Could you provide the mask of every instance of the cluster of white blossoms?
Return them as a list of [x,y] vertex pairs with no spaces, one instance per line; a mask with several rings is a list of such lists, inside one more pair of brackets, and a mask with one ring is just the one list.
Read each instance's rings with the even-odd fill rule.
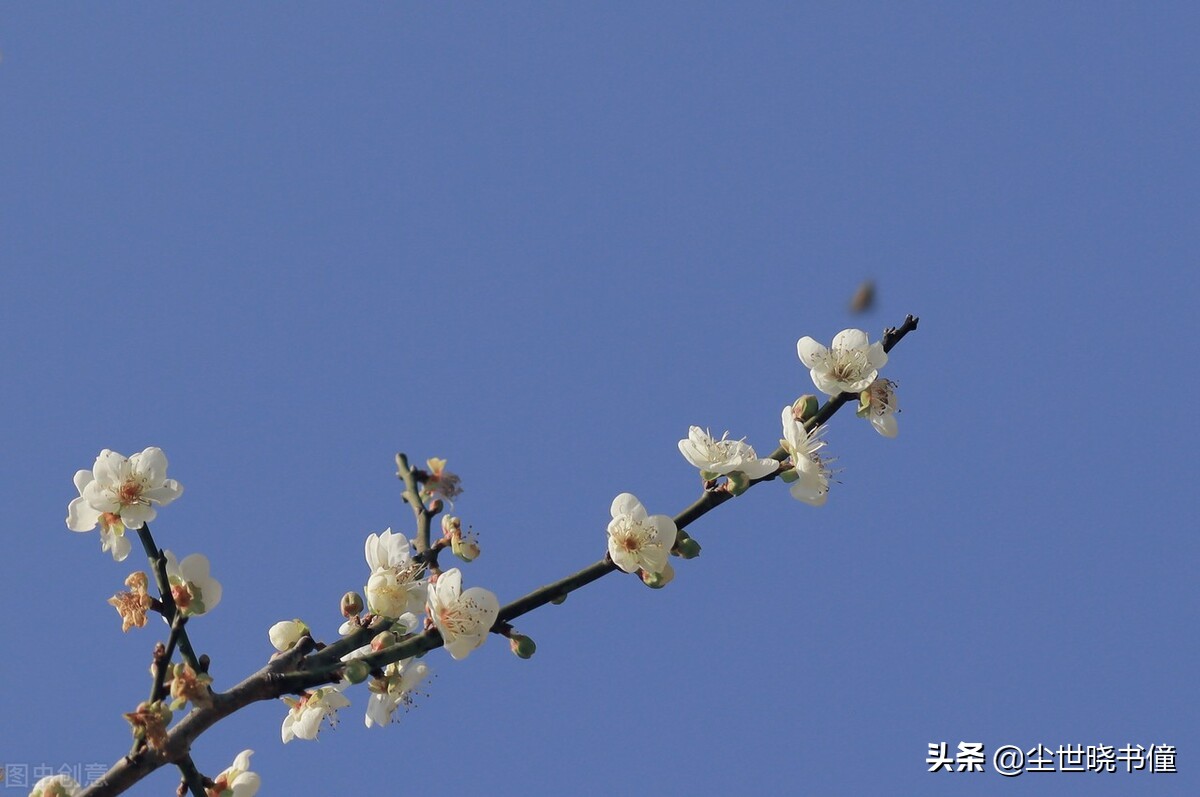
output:
[[[727,432],[718,440],[699,426],[691,426],[688,437],[678,442],[679,450],[688,462],[698,469],[707,489],[717,489],[715,481],[724,475],[726,483],[720,488],[739,496],[753,481],[769,477],[778,472],[782,480],[791,484],[790,493],[798,500],[817,506],[824,504],[827,498],[831,473],[828,460],[819,453],[825,446],[822,427],[808,428],[807,423],[816,410],[816,400],[803,399],[783,408],[781,450],[786,457],[783,461],[773,458],[759,458],[752,447],[743,440],[729,440]],[[878,377],[878,371],[889,359],[881,341],[872,343],[863,330],[847,329],[837,334],[829,348],[806,336],[797,341],[797,354],[808,369],[814,384],[821,392],[833,397],[846,393],[859,393],[858,416],[867,418],[881,435],[894,438],[898,431],[895,414],[898,410],[894,381]]]
[[[376,637],[372,643],[341,657],[347,663],[387,648],[398,636],[415,632],[421,626],[417,614],[425,612],[427,625],[438,629],[447,652],[455,659],[464,658],[485,642],[499,614],[499,601],[493,593],[480,587],[462,589],[462,574],[456,567],[427,578],[425,562],[415,556],[409,539],[389,529],[366,537],[365,558],[371,573],[365,589],[367,617],[359,618],[363,599],[350,592],[342,602],[347,621],[338,629],[343,636],[355,632],[376,616],[390,620],[389,631]],[[367,684],[370,693],[365,716],[366,727],[381,727],[389,723],[397,708],[411,706],[413,690],[431,673],[427,664],[412,657],[388,664]],[[348,683],[312,691],[300,699],[284,698],[290,709],[282,727],[283,740],[315,738],[323,718],[334,724],[337,710],[350,705],[342,690]],[[273,646],[281,652],[292,649],[311,630],[302,620],[276,622],[268,633]],[[444,545],[452,545],[455,532],[462,535],[456,518],[444,525]],[[469,558],[478,554],[477,547]]]
[[167,460],[160,448],[150,447],[128,458],[108,449],[102,450],[90,471],[78,470],[73,481],[79,494],[68,506],[67,527],[73,531],[86,532],[101,526],[102,550],[110,551],[116,561],[124,560],[132,547],[124,535],[125,528],[139,529],[156,517],[156,506],[165,506],[180,496],[184,488],[175,480],[166,478]]

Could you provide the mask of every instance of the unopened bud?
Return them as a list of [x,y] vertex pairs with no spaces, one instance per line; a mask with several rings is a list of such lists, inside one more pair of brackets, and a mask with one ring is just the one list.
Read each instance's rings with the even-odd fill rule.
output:
[[461,522],[458,517],[451,515],[443,515],[441,521],[441,526],[443,537],[449,539],[456,532],[461,533]]
[[569,594],[563,594],[556,597],[549,602],[554,605],[562,605],[566,600]]
[[357,684],[363,682],[368,677],[370,670],[369,665],[360,659],[353,659],[345,664],[344,675],[345,679],[351,684]]
[[523,659],[530,659],[536,650],[536,645],[530,637],[521,634],[513,633],[510,637],[510,648],[514,654]]
[[441,512],[444,505],[442,499],[434,497],[428,504],[428,513],[435,515]]
[[701,545],[693,538],[688,537],[677,541],[675,550],[682,559],[692,559],[698,557],[701,552]]
[[805,422],[812,418],[817,414],[819,407],[818,399],[813,394],[805,394],[796,400],[792,406],[793,416],[797,421]]
[[350,618],[356,616],[363,611],[364,605],[364,601],[361,595],[353,591],[349,591],[342,596],[341,601],[341,612],[345,618]]
[[373,638],[370,644],[372,652],[379,652],[395,644],[396,642],[396,637],[391,631],[384,631]]
[[674,579],[674,570],[670,563],[667,563],[663,571],[659,573],[649,573],[644,570],[640,571],[640,575],[642,580],[645,584],[653,589],[660,589],[664,587]]
[[745,492],[750,486],[750,479],[746,474],[740,471],[735,471],[727,474],[727,489],[733,496],[738,496]]
[[282,621],[273,625],[268,632],[271,643],[278,651],[285,651],[291,649],[303,635],[309,633],[309,629],[303,621],[298,619],[290,621]]

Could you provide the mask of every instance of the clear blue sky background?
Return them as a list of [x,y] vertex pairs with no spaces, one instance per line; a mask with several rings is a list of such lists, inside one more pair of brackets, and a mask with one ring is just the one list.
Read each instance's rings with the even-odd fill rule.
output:
[[[161,625],[123,635],[107,599],[142,557],[119,564],[63,524],[74,474],[100,451],[162,446],[187,493],[154,524],[160,543],[179,554],[206,553],[225,589],[222,605],[190,631],[225,689],[266,661],[272,622],[302,616],[326,639],[336,637],[338,597],[366,583],[363,537],[386,527],[413,531],[393,475],[393,453],[445,456],[466,481],[458,512],[480,532],[484,554],[465,574],[506,601],[602,557],[610,499],[631,490],[654,512],[674,514],[698,495],[699,480],[675,448],[691,423],[734,432],[768,452],[777,442],[779,408],[812,387],[794,342],[859,325],[876,335],[911,312],[923,319],[884,371],[901,385],[901,437],[889,442],[845,411],[827,433],[841,479],[821,510],[794,502],[780,484],[759,487],[692,527],[705,549],[660,593],[615,576],[517,623],[540,644],[534,660],[518,661],[497,638],[462,663],[432,653],[436,676],[416,709],[383,731],[362,728],[363,689],[319,742],[279,744],[283,704],[258,704],[202,737],[193,754],[210,775],[249,746],[268,795],[415,790],[417,780],[462,794],[760,793],[922,795],[1188,794],[1200,787],[1197,706],[1196,223],[1200,11],[1193,3],[633,4],[205,4],[7,4],[0,15],[0,399],[6,455],[0,461],[9,529],[0,582],[5,763],[112,762],[130,747],[123,713],[147,694],[149,653]],[[928,743],[1177,745],[1179,774],[954,774],[926,774]],[[846,301],[865,276],[879,281],[877,309],[852,318]],[[178,781],[165,769],[132,793],[165,794]]]

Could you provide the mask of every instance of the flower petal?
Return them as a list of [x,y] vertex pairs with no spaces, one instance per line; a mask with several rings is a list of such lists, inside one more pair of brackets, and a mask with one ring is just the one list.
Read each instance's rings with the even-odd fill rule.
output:
[[665,515],[656,515],[649,517],[647,522],[653,525],[657,533],[657,541],[663,546],[664,550],[669,551],[675,544],[678,531],[673,519]]
[[875,429],[882,435],[888,438],[895,438],[898,433],[898,425],[896,416],[890,413],[882,416],[871,416],[871,422]]
[[163,451],[156,447],[148,447],[141,452],[130,457],[131,472],[138,475],[152,486],[161,486],[166,478],[167,464],[167,459]]
[[808,335],[798,340],[797,347],[798,355],[803,364],[811,369],[823,367],[829,356],[829,350]]
[[155,519],[157,513],[153,505],[147,504],[129,504],[121,507],[120,516],[125,526],[132,529],[138,529],[143,528],[144,524]]
[[149,500],[158,504],[161,506],[165,506],[181,496],[184,488],[178,482],[172,479],[167,479],[162,485],[149,488],[143,492],[143,496]]
[[833,338],[832,350],[866,349],[869,345],[869,337],[864,331],[857,329],[844,329]]
[[128,474],[128,461],[123,455],[105,448],[100,452],[93,466],[93,473],[95,480],[103,484],[112,486],[121,484]]
[[877,370],[883,367],[888,361],[888,355],[884,350],[881,340],[871,345],[868,354],[868,358],[871,368]]
[[626,492],[620,494],[614,498],[610,508],[610,512],[613,518],[624,516],[629,516],[636,520],[643,520],[646,516],[646,510],[639,500],[632,494]]
[[73,482],[80,496],[82,496],[87,485],[94,480],[93,474],[87,470],[78,470],[73,478]]
[[86,532],[95,528],[99,521],[101,513],[94,509],[82,496],[71,501],[68,508],[68,515],[66,519],[66,525],[70,530],[78,532]]

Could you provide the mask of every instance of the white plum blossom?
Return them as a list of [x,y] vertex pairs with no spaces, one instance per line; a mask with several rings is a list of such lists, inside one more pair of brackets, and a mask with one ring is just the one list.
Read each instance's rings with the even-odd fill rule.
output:
[[819,507],[825,503],[828,492],[829,478],[831,473],[825,461],[817,452],[825,446],[825,441],[820,438],[820,429],[809,432],[797,417],[792,405],[784,407],[782,415],[783,435],[781,445],[790,456],[798,478],[791,486],[790,490],[793,498]]
[[212,610],[220,601],[222,594],[221,584],[210,575],[210,565],[206,556],[197,553],[189,555],[179,563],[171,551],[165,549],[163,553],[166,559],[166,570],[171,586],[172,595],[178,608],[187,615],[200,615]]
[[429,586],[427,611],[429,616],[441,635],[447,650],[455,660],[464,659],[469,653],[483,644],[499,613],[499,604],[495,594],[485,589],[474,587],[463,591],[460,569],[453,568],[444,572]]
[[798,341],[797,350],[800,359],[809,369],[814,383],[819,390],[831,396],[835,396],[843,392],[862,392],[876,379],[879,369],[889,360],[881,342],[870,343],[866,332],[856,329],[846,329],[836,334],[831,347],[827,348],[807,335]]
[[609,557],[623,572],[632,573],[640,569],[652,574],[660,574],[665,571],[670,551],[675,543],[678,531],[673,520],[665,515],[648,516],[644,507],[636,497],[629,493],[622,493],[615,498],[610,509],[612,519],[607,527]]
[[[34,785],[28,797],[74,797],[83,787],[68,774],[57,774],[41,778]],[[19,785],[17,784],[5,784],[9,785]]]
[[408,539],[403,534],[394,534],[390,528],[381,533],[368,535],[365,545],[365,556],[372,573],[364,590],[369,612],[388,617],[397,617],[406,612],[421,612],[426,602],[426,582],[422,579],[425,569],[423,564],[413,559]]
[[215,778],[213,784],[207,791],[209,797],[254,797],[260,788],[261,782],[259,775],[249,770],[250,758],[254,751],[247,749],[237,755],[232,765]]
[[889,438],[895,438],[898,433],[898,424],[895,416],[899,409],[895,390],[897,385],[889,379],[879,378],[860,394],[860,404],[856,414],[860,417],[867,417],[878,433]]
[[283,743],[288,743],[294,738],[312,740],[316,738],[322,721],[328,716],[330,727],[336,727],[337,721],[336,710],[350,705],[350,701],[341,693],[346,684],[331,685],[306,693],[301,699],[286,697],[282,698],[289,706],[289,711],[283,722],[281,734]]
[[758,457],[753,448],[742,440],[728,439],[728,431],[718,440],[714,439],[708,431],[697,426],[690,426],[688,438],[679,441],[678,446],[681,453],[688,462],[700,470],[701,477],[708,480],[739,471],[750,479],[758,479],[776,471],[780,463],[773,459]]
[[286,651],[294,647],[301,637],[310,632],[309,628],[302,620],[296,619],[295,620],[278,622],[269,629],[268,634],[273,647],[280,652]]
[[131,545],[124,535],[125,528],[138,529],[156,517],[156,506],[164,506],[182,495],[183,487],[176,480],[166,478],[167,460],[160,448],[150,447],[128,458],[106,448],[100,452],[91,471],[79,470],[74,477],[74,484],[79,494],[69,505],[66,523],[69,529],[79,532],[89,531],[101,525],[102,550],[111,551],[115,560],[121,561],[128,555]]
[[388,664],[384,669],[384,677],[380,679],[372,679],[368,687],[371,693],[364,718],[366,727],[382,727],[392,722],[392,715],[398,707],[412,705],[412,692],[429,673],[428,665],[415,657]]

